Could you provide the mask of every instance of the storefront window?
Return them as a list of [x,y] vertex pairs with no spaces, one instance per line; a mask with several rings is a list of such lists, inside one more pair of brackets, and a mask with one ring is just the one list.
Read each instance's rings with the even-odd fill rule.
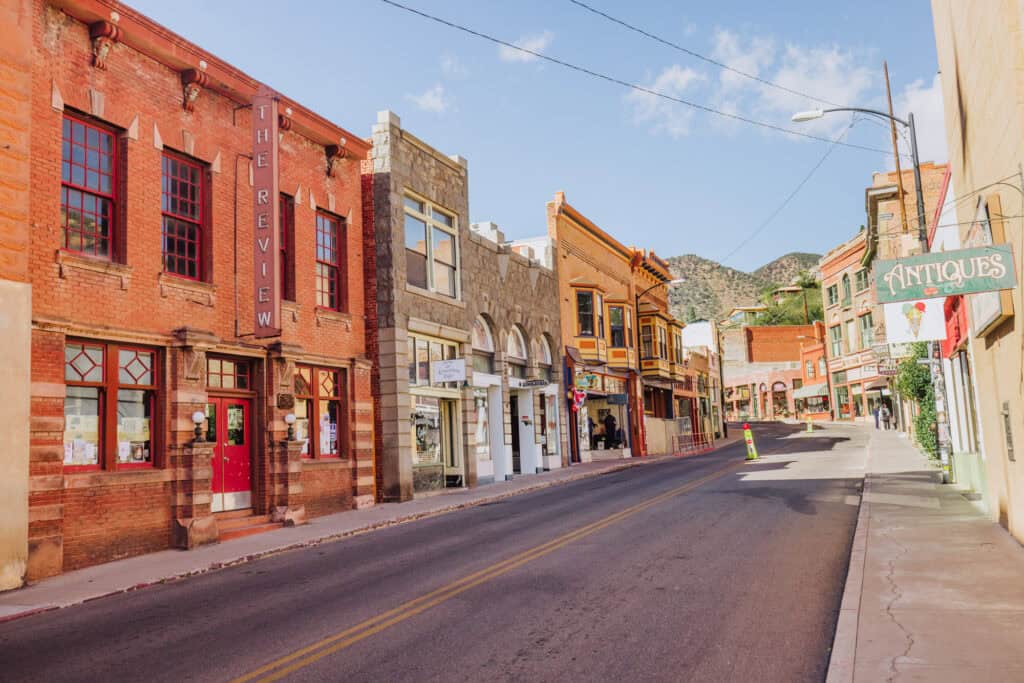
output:
[[412,395],[411,400],[413,432],[413,440],[415,447],[415,464],[422,465],[441,465],[442,450],[441,445],[441,422],[440,399],[431,397]]
[[[149,466],[153,463],[157,373],[155,352],[147,349],[81,342],[68,342],[65,346],[65,377],[66,381],[64,447],[64,464],[69,467],[88,469]],[[105,363],[116,358],[117,372],[112,378]]]
[[845,419],[850,417],[849,392],[848,387],[844,386],[840,386],[835,389],[836,401],[836,408],[838,412],[838,416]]
[[213,389],[250,390],[250,367],[248,363],[213,357],[207,357],[207,387]]
[[557,405],[557,395],[549,394],[543,397],[542,405],[544,406],[544,433],[546,437],[545,448],[546,455],[557,455],[559,443],[558,416]]
[[487,392],[482,390],[478,390],[474,392],[474,397],[476,412],[476,425],[474,433],[477,460],[491,460],[489,441],[489,410]]
[[457,388],[457,382],[433,382],[431,371],[431,363],[444,360],[455,360],[458,356],[457,347],[454,343],[436,339],[430,339],[409,335],[407,351],[409,358],[409,386],[432,386],[448,388]]
[[302,456],[312,458],[336,458],[343,455],[342,441],[339,437],[342,432],[342,412],[343,371],[333,369],[298,366],[295,375],[295,408],[296,422],[294,426],[297,440],[303,443]]

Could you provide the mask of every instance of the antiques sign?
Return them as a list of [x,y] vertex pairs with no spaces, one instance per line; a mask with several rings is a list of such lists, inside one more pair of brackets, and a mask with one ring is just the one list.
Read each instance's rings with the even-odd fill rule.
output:
[[926,254],[876,262],[876,283],[878,303],[887,303],[908,301],[962,294],[971,294],[1009,289],[1016,286],[1012,249],[1009,244],[996,244],[984,247]]
[[252,167],[254,210],[254,284],[255,322],[254,337],[259,338],[280,336],[280,281],[278,161],[278,107],[277,96],[262,84],[253,99],[252,109],[253,131],[253,152]]

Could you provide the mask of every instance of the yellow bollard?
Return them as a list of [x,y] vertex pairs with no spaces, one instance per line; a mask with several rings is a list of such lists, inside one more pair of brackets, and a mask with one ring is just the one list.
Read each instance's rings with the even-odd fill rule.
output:
[[809,416],[806,420],[806,432],[808,433],[812,433],[813,431],[813,426],[812,421],[810,417]]
[[752,431],[748,423],[744,423],[743,427],[744,429],[744,437],[747,448],[747,455],[746,459],[750,461],[758,459],[758,455],[754,441]]

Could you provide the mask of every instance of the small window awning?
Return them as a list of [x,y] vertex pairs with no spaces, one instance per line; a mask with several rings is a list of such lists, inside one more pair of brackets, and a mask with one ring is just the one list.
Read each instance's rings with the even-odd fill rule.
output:
[[804,399],[816,397],[823,397],[828,396],[828,387],[827,383],[821,383],[819,384],[808,385],[794,391],[793,396],[794,399]]
[[877,379],[869,383],[864,388],[869,391],[874,390],[882,390],[888,388],[888,379],[883,377],[884,378]]

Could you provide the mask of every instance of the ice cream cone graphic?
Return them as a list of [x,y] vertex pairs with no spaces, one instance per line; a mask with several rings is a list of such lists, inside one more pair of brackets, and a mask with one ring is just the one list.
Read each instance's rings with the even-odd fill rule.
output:
[[905,303],[902,308],[902,312],[907,319],[911,332],[916,339],[919,335],[924,313],[926,306],[924,302]]

